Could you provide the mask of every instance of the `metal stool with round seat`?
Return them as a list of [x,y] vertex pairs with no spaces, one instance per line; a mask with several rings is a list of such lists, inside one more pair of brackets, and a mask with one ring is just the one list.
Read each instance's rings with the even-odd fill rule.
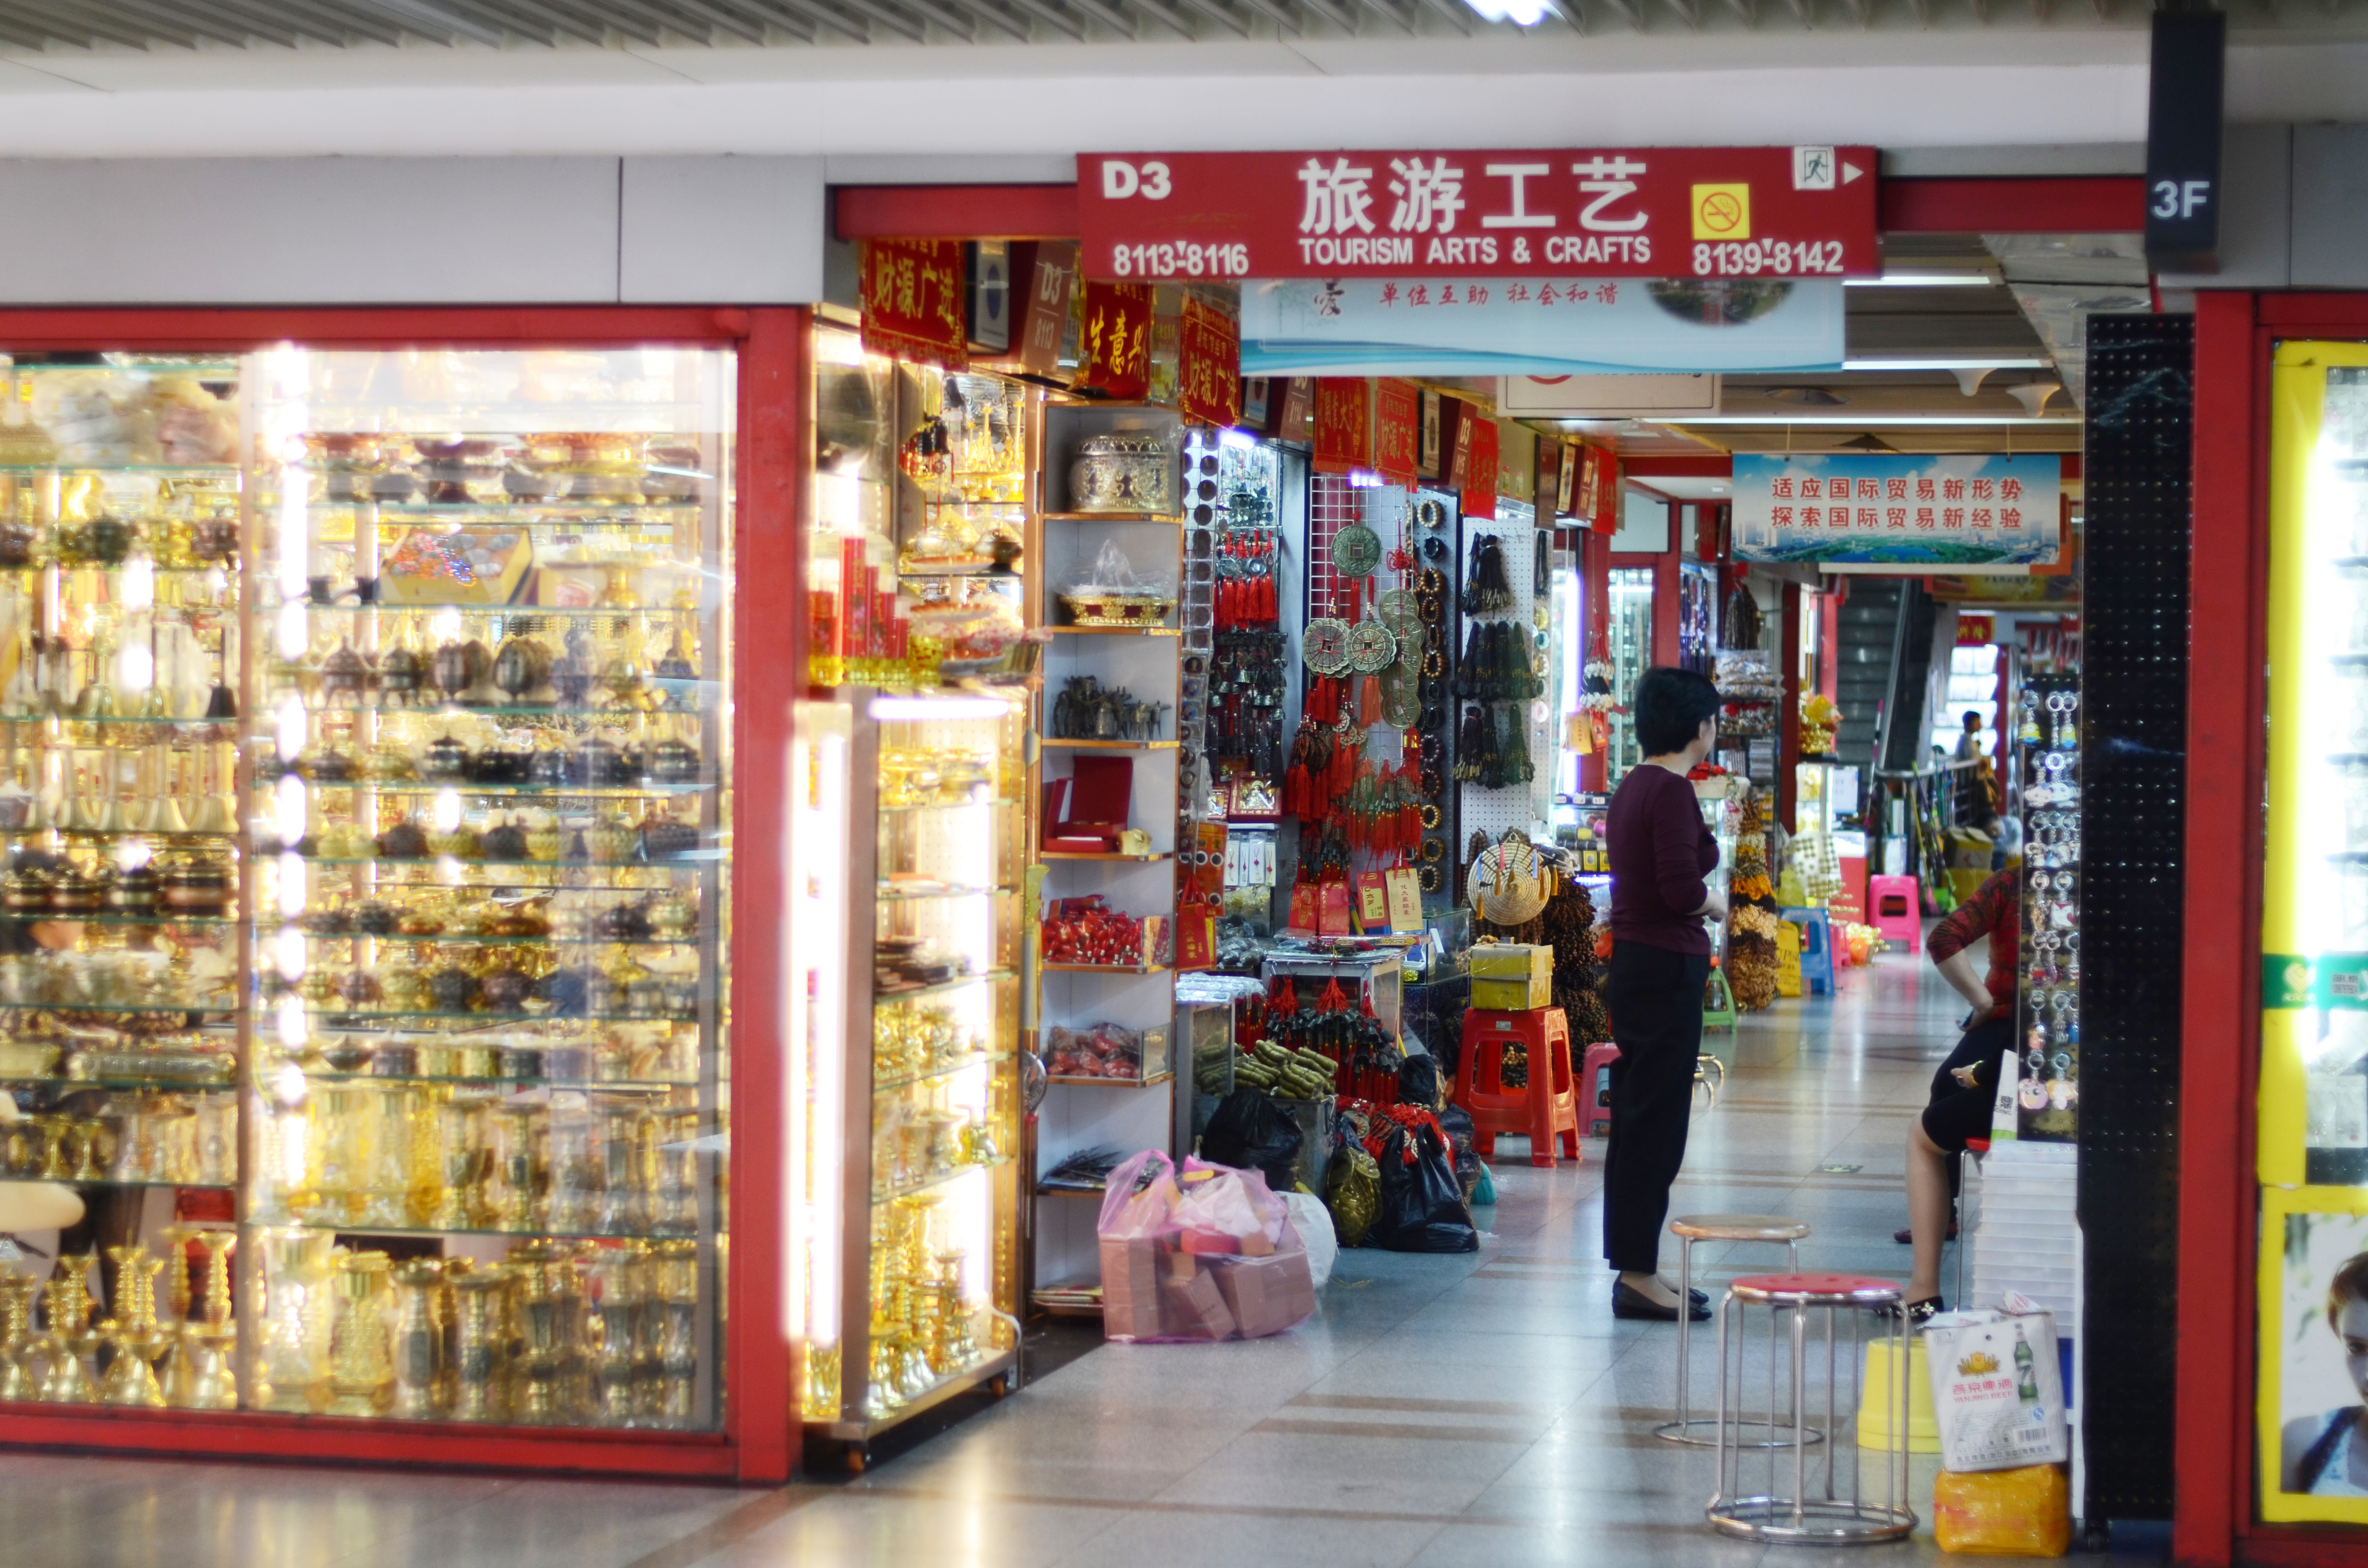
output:
[[[1704,1511],[1713,1528],[1730,1536],[1769,1542],[1844,1545],[1897,1540],[1909,1535],[1918,1519],[1908,1501],[1909,1380],[1892,1376],[1878,1497],[1866,1495],[1866,1450],[1851,1429],[1866,1430],[1862,1423],[1835,1424],[1857,1409],[1861,1394],[1868,1319],[1893,1368],[1907,1368],[1909,1335],[1900,1286],[1894,1282],[1838,1274],[1809,1273],[1744,1277],[1733,1281],[1722,1303],[1719,1323],[1720,1375],[1716,1492]],[[1751,1312],[1763,1308],[1768,1312],[1766,1423],[1771,1430],[1789,1428],[1793,1441],[1768,1447],[1766,1490],[1747,1494],[1742,1484],[1745,1446],[1736,1439],[1753,1424],[1745,1393],[1758,1375],[1747,1376]],[[1808,1467],[1812,1313],[1824,1318],[1824,1473],[1820,1495],[1812,1496]],[[1847,1406],[1838,1402],[1837,1381],[1845,1364],[1851,1381]],[[1847,1433],[1850,1482],[1847,1498],[1839,1486]],[[1850,1324],[1848,1359],[1841,1358],[1839,1322]],[[1779,1369],[1785,1371],[1790,1399],[1779,1407]],[[1791,1449],[1788,1468],[1776,1447]]]
[[[1787,1272],[1798,1272],[1797,1243],[1810,1233],[1811,1227],[1804,1221],[1780,1216],[1741,1213],[1717,1213],[1680,1216],[1669,1221],[1669,1231],[1680,1240],[1680,1300],[1691,1300],[1692,1251],[1696,1242],[1726,1242],[1787,1245]],[[1713,1424],[1711,1418],[1694,1416],[1691,1408],[1689,1312],[1679,1317],[1676,1419],[1655,1427],[1655,1435],[1666,1440],[1698,1447],[1713,1446],[1716,1437],[1693,1435],[1693,1428]],[[1771,1431],[1765,1442],[1748,1443],[1749,1447],[1786,1446],[1791,1438],[1779,1443]]]

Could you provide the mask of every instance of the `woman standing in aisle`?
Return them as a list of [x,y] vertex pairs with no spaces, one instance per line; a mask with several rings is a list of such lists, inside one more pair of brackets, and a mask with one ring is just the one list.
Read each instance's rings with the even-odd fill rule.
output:
[[1675,1321],[1682,1304],[1697,1322],[1711,1316],[1702,1294],[1685,1303],[1657,1275],[1657,1250],[1672,1183],[1683,1162],[1712,949],[1703,918],[1726,919],[1725,902],[1705,881],[1719,858],[1687,774],[1706,756],[1713,742],[1718,697],[1712,681],[1698,673],[1667,666],[1645,670],[1633,698],[1633,720],[1645,761],[1625,775],[1611,804],[1607,825],[1612,879],[1611,951],[1607,1002],[1619,1058],[1610,1068],[1611,1128],[1605,1163],[1604,1251],[1618,1277],[1611,1290],[1614,1317]]

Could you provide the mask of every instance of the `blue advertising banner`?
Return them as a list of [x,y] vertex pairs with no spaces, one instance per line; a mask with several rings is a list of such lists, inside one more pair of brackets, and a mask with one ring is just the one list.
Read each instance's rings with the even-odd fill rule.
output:
[[1251,279],[1241,284],[1241,370],[1245,376],[1506,375],[1666,371],[1786,371],[1838,369],[1844,356],[1843,289],[1839,279],[1475,278],[1462,279]]
[[2057,561],[2062,460],[2053,453],[2037,455],[1949,454],[1736,455],[1733,460],[1732,536],[1736,559],[1751,562],[1894,567],[1907,572],[2049,565]]

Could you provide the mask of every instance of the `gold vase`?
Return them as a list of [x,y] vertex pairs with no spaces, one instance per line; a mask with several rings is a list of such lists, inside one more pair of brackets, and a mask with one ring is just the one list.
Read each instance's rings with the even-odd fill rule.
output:
[[329,1295],[334,1234],[325,1231],[290,1227],[267,1229],[256,1233],[263,1254],[265,1301],[255,1369],[254,1402],[258,1409],[307,1413],[316,1408],[316,1398],[325,1396],[328,1378],[331,1312]]
[[179,1339],[165,1390],[169,1403],[179,1408],[226,1410],[238,1408],[238,1389],[231,1357],[237,1332],[231,1320],[233,1304],[230,1273],[234,1237],[232,1233],[197,1231],[190,1240],[203,1258],[205,1279],[202,1297],[196,1306],[199,1320],[179,1325]]
[[466,1273],[452,1280],[456,1350],[454,1354],[450,1413],[457,1419],[480,1422],[503,1420],[507,1413],[506,1380],[506,1309],[510,1270],[499,1267]]
[[652,1293],[661,1316],[658,1338],[658,1391],[656,1424],[677,1428],[689,1426],[697,1404],[697,1323],[699,1290],[698,1243],[688,1241],[662,1241],[653,1245]]
[[642,1311],[645,1270],[637,1254],[626,1249],[606,1249],[591,1255],[585,1267],[588,1297],[587,1353],[591,1361],[591,1402],[596,1420],[606,1426],[629,1426],[636,1416],[636,1343]]
[[575,1288],[572,1261],[552,1244],[537,1241],[513,1248],[508,1262],[517,1273],[512,1311],[520,1348],[514,1388],[514,1417],[522,1423],[547,1424],[566,1418],[561,1383],[578,1342],[577,1313],[581,1300]]
[[385,1253],[367,1251],[339,1256],[334,1279],[335,1313],[331,1335],[328,1415],[349,1416],[372,1416],[385,1414],[394,1397],[395,1368],[389,1303],[391,1260]]
[[406,1263],[394,1272],[393,1414],[402,1417],[419,1418],[436,1415],[445,1396],[443,1328],[440,1307],[445,1271],[436,1260],[420,1259]]

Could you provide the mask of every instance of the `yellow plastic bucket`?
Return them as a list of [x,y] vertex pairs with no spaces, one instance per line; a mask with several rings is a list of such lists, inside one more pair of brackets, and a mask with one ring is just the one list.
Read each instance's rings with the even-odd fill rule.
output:
[[[1894,1378],[1898,1360],[1895,1346],[1886,1340],[1867,1344],[1861,1379],[1861,1399],[1857,1419],[1857,1442],[1861,1449],[1892,1449],[1891,1420],[1897,1405]],[[1908,1352],[1908,1451],[1912,1454],[1940,1454],[1941,1447],[1931,1395],[1925,1340],[1918,1335],[1910,1341]]]

